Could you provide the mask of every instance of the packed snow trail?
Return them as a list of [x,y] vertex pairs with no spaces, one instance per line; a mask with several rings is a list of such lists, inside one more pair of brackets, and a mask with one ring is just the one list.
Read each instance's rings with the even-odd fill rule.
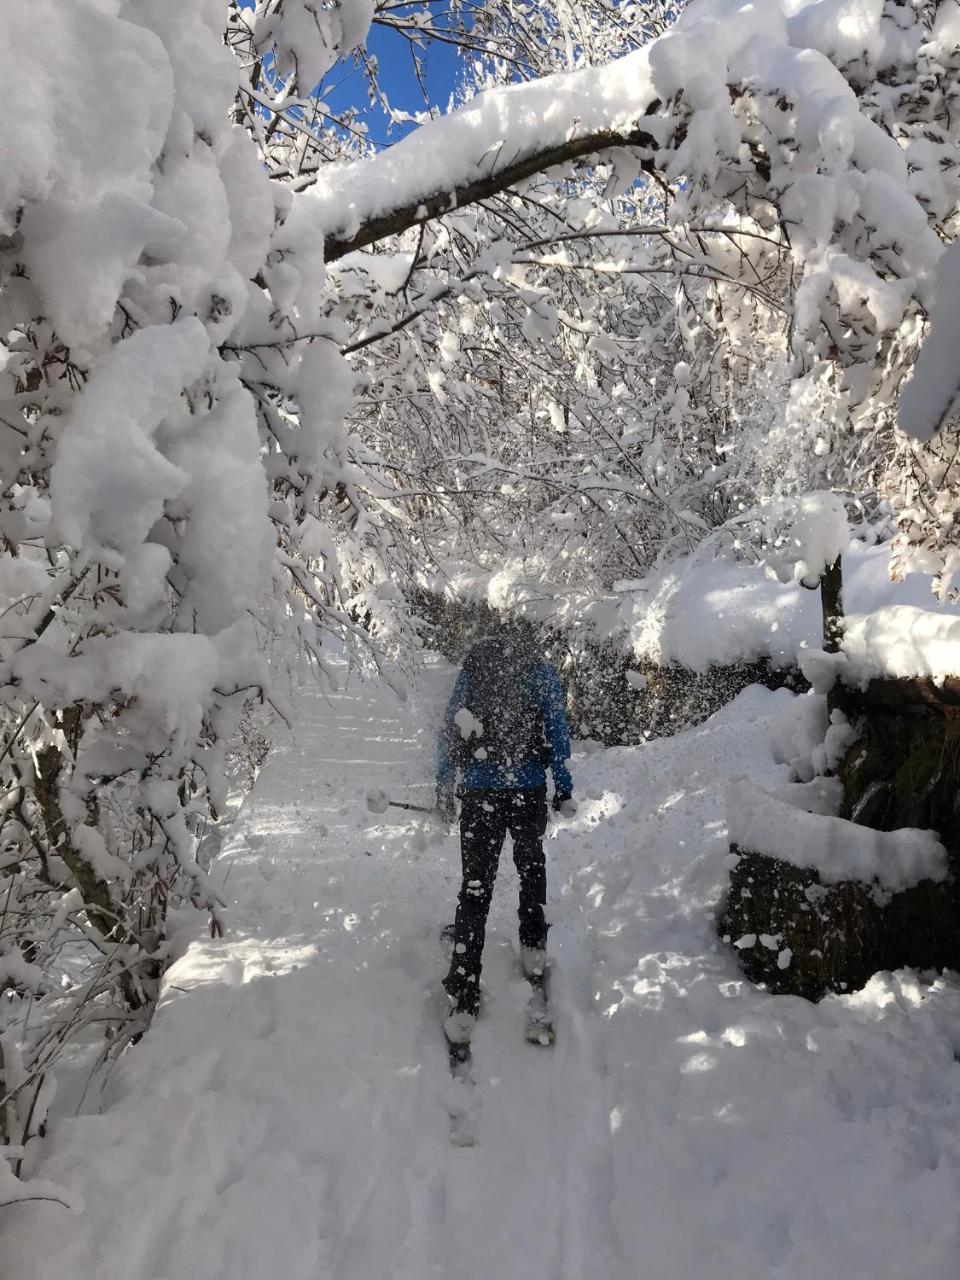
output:
[[405,706],[380,686],[353,682],[327,699],[313,688],[300,693],[297,732],[272,753],[219,864],[234,908],[225,940],[197,939],[169,972],[153,1027],[113,1074],[103,1114],[58,1119],[28,1170],[83,1194],[88,1211],[78,1220],[51,1204],[19,1205],[2,1216],[4,1274],[29,1280],[407,1280],[735,1280],[957,1280],[960,1188],[960,997],[953,979],[922,982],[910,974],[878,975],[863,992],[814,1005],[752,989],[713,935],[712,917],[725,877],[724,789],[737,776],[768,786],[785,778],[770,749],[770,719],[792,706],[790,694],[751,688],[703,726],[640,748],[578,749],[572,766],[581,806],[575,819],[551,824],[547,843],[557,1045],[545,1050],[522,1039],[527,985],[516,956],[516,877],[505,849],[484,954],[485,1005],[473,1039],[473,1148],[452,1147],[447,1129],[452,1082],[440,1025],[441,925],[451,918],[459,878],[456,836],[431,844],[418,820],[367,812],[366,791],[380,785],[398,799],[429,802],[436,727],[452,672],[433,663]]

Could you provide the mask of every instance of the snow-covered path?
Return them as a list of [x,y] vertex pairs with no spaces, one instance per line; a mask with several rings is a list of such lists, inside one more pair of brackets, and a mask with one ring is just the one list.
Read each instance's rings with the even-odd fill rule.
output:
[[[182,1280],[193,1277],[367,1280],[480,1280],[568,1280],[589,1274],[604,1280],[611,1194],[606,1112],[597,1089],[596,1039],[585,1027],[594,1016],[582,916],[558,923],[553,936],[562,974],[556,984],[561,1040],[552,1052],[522,1040],[523,1008],[529,990],[514,961],[516,875],[506,854],[488,936],[486,975],[490,994],[475,1039],[475,1087],[471,1101],[477,1146],[451,1147],[447,1104],[464,1090],[450,1079],[441,1029],[439,925],[451,918],[458,881],[457,837],[431,842],[419,821],[367,813],[367,788],[384,784],[398,799],[429,800],[436,725],[451,677],[435,666],[405,707],[387,692],[356,683],[329,698],[308,690],[301,695],[296,735],[273,752],[222,859],[233,911],[227,940],[197,940],[168,976],[165,994],[146,1041],[118,1070],[106,1115],[65,1120],[44,1172],[81,1189],[88,1209],[78,1228],[44,1206],[18,1209],[21,1218],[50,1222],[59,1256],[51,1265],[49,1230],[39,1257],[28,1220],[19,1225],[25,1256],[17,1275]],[[565,868],[553,866],[554,884],[566,879]]]
[[551,827],[548,848],[558,1043],[548,1051],[522,1041],[525,987],[514,960],[516,876],[505,853],[487,937],[484,1012],[474,1037],[473,1148],[449,1144],[447,1106],[464,1092],[449,1076],[441,1030],[439,925],[450,918],[459,878],[456,837],[431,844],[416,820],[367,812],[367,788],[384,785],[397,799],[429,800],[435,730],[451,673],[433,665],[404,706],[379,686],[354,683],[327,699],[312,689],[301,694],[296,734],[273,752],[220,863],[235,907],[225,940],[198,939],[170,971],[152,1029],[114,1073],[104,1114],[59,1120],[35,1172],[82,1193],[88,1210],[79,1221],[53,1205],[20,1205],[4,1218],[3,1273],[25,1280],[435,1280],[686,1280],[707,1272],[716,1280],[955,1280],[960,1268],[956,1206],[960,1199],[960,1002],[955,983],[881,974],[860,994],[814,1006],[750,989],[712,935],[712,910],[724,878],[723,788],[745,772],[764,785],[784,776],[768,749],[768,721],[791,697],[752,688],[703,727],[641,748],[577,753],[573,768],[581,803],[576,819]]

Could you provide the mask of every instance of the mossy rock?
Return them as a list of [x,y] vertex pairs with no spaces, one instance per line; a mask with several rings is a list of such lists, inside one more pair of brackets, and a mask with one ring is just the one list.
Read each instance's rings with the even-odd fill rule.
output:
[[815,1001],[830,991],[845,991],[860,988],[881,965],[882,937],[881,910],[867,886],[852,881],[825,887],[816,872],[761,854],[731,848],[739,856],[731,874],[730,890],[717,926],[722,939],[734,946],[745,976],[776,994],[794,994]]
[[939,884],[928,880],[897,894],[885,894],[867,884],[848,880],[826,886],[814,870],[801,868],[766,855],[736,850],[739,858],[731,874],[730,891],[718,923],[721,938],[736,948],[739,962],[747,977],[776,994],[795,994],[815,1002],[828,992],[849,992],[861,988],[876,971],[910,967],[918,970],[960,968],[960,931],[956,927],[958,903],[956,883],[951,879]]
[[[845,791],[840,816],[886,832],[909,826],[937,832],[948,853],[948,878],[939,884],[928,881],[892,896],[855,881],[823,886],[816,872],[744,850],[733,870],[728,898],[719,922],[720,933],[732,942],[754,935],[758,943],[737,949],[746,976],[776,992],[789,992],[816,1000],[829,991],[855,991],[876,971],[908,967],[920,969],[960,969],[960,708],[926,682],[883,680],[862,691],[843,689],[835,700],[857,727],[857,736],[836,769]],[[777,951],[760,945],[759,937],[780,938]],[[785,947],[791,951],[789,967],[780,968],[777,961]]]

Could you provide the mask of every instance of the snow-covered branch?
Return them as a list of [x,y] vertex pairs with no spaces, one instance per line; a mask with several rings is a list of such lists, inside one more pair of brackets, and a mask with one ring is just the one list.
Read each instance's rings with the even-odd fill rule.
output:
[[[321,216],[324,227],[329,213],[333,220],[325,238],[325,260],[333,261],[458,208],[485,200],[551,169],[616,148],[638,148],[643,154],[637,164],[638,171],[652,169],[650,157],[656,149],[655,137],[638,123],[618,129],[605,129],[584,133],[571,129],[571,136],[561,141],[538,146],[527,152],[510,142],[499,141],[483,151],[490,158],[489,169],[482,159],[477,166],[477,176],[456,179],[452,168],[447,183],[435,186],[428,175],[407,197],[382,170],[381,157],[358,163],[352,178],[364,185],[382,185],[392,198],[376,213],[365,214],[359,219],[329,192],[330,204]],[[403,155],[404,142],[383,155],[390,160],[390,171],[409,162],[415,174],[418,155]],[[348,201],[354,196],[354,181],[347,179],[344,189],[349,192]],[[432,142],[416,134],[412,136],[420,144]]]

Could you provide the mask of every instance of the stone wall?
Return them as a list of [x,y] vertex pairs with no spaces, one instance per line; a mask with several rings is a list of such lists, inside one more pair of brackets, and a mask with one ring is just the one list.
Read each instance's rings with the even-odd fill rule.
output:
[[[795,669],[774,667],[769,661],[745,662],[695,672],[678,664],[661,665],[638,661],[615,642],[586,641],[575,632],[558,630],[547,634],[547,652],[560,673],[567,692],[571,728],[575,737],[596,739],[606,745],[637,744],[653,737],[671,736],[685,728],[702,722],[751,684],[759,683],[771,688],[787,687],[799,692],[809,686]],[[497,621],[497,613],[484,603],[453,600],[435,593],[419,592],[413,601],[426,643],[451,660],[458,663],[472,643]]]

